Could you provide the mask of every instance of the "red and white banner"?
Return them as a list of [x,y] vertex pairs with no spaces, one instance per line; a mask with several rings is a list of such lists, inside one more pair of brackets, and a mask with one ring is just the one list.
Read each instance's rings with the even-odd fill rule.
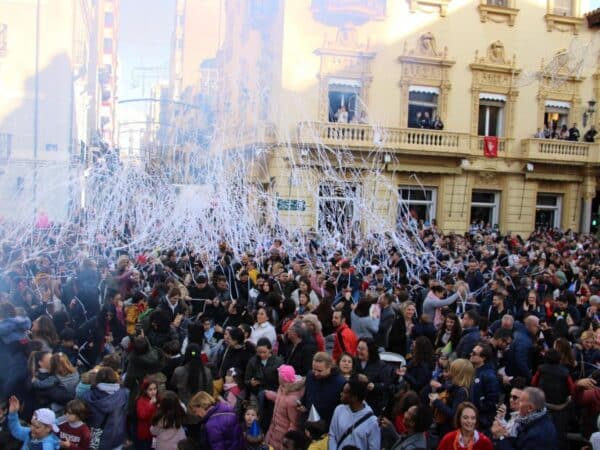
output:
[[484,156],[490,158],[494,158],[498,157],[498,137],[494,136],[484,136]]

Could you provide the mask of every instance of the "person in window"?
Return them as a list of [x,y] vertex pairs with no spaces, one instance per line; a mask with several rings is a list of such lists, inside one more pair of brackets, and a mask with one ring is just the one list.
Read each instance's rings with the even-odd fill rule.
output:
[[595,141],[595,137],[597,133],[597,130],[596,130],[594,125],[591,125],[589,130],[585,133],[584,137],[584,141],[587,142],[592,143]]
[[577,123],[573,123],[573,125],[568,131],[568,140],[571,141],[579,141],[580,136],[580,132],[577,127]]
[[544,137],[542,137],[546,139],[550,139],[552,138],[554,133],[553,130],[553,129],[549,123],[546,123],[545,125],[544,132]]
[[541,139],[545,138],[545,130],[544,132],[541,128],[537,128],[537,130],[534,136],[534,138]]
[[430,129],[431,127],[431,119],[428,112],[423,112],[419,120],[419,127],[423,129]]
[[444,124],[439,116],[436,115],[433,120],[431,128],[435,130],[443,130],[444,128]]
[[344,105],[340,106],[335,114],[335,116],[336,122],[341,123],[348,123],[348,113],[345,107]]

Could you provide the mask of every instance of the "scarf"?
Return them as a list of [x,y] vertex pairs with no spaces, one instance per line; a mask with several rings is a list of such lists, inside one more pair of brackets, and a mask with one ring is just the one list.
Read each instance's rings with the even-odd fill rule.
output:
[[520,430],[521,426],[525,426],[531,423],[545,415],[547,412],[547,410],[545,406],[544,408],[538,411],[536,411],[524,417],[517,417],[515,420],[516,425]]
[[453,449],[457,450],[461,448],[465,448],[469,450],[473,450],[475,443],[477,443],[479,439],[479,434],[475,429],[473,437],[469,444],[465,444],[462,434],[459,429],[456,434],[454,441]]

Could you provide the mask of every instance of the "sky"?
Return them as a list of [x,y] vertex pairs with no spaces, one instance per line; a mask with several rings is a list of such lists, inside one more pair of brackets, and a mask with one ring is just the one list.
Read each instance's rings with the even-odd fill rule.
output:
[[[150,87],[159,80],[156,72],[147,72],[148,76],[143,80],[141,76],[134,80],[134,71],[139,72],[139,68],[151,68],[160,67],[164,69],[162,79],[168,82],[168,73],[171,38],[175,20],[175,0],[121,0],[120,22],[118,52],[119,61],[118,72],[118,96],[119,100],[149,97]],[[119,112],[118,119],[120,123],[138,120],[144,120],[147,107],[146,102],[119,105]]]

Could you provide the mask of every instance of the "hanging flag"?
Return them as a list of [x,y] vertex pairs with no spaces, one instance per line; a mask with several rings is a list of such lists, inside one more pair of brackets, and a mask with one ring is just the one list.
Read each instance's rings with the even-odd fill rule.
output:
[[490,158],[494,158],[498,157],[498,136],[484,136],[484,156]]

